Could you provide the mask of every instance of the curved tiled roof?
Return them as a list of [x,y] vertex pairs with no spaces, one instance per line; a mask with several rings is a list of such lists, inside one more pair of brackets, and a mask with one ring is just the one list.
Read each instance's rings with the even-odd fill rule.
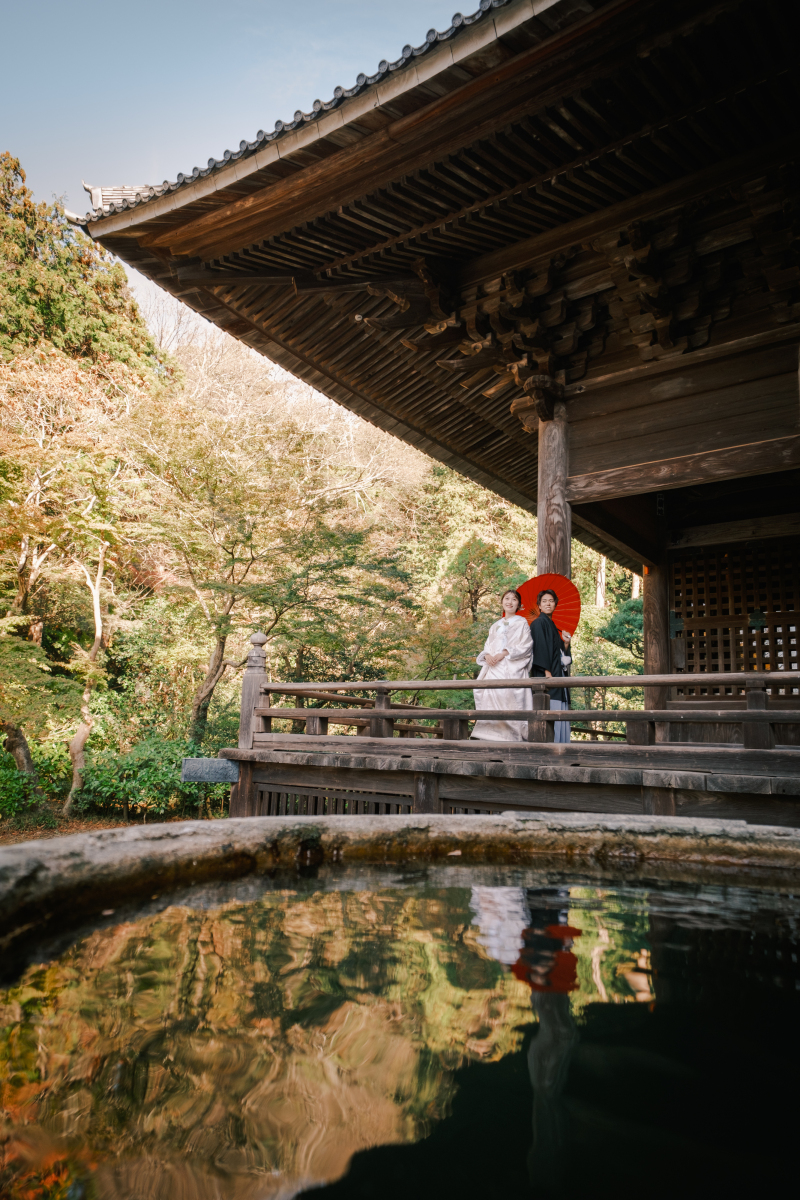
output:
[[129,187],[97,188],[84,185],[90,194],[94,205],[96,193],[101,192],[102,204],[87,212],[85,221],[97,221],[108,215],[136,207],[180,188],[225,167],[230,163],[250,156],[266,145],[305,125],[312,123],[347,99],[380,82],[388,75],[402,69],[415,59],[427,53],[439,43],[457,36],[460,31],[480,21],[492,10],[506,6],[512,0],[480,0],[478,9],[471,15],[455,14],[449,27],[441,32],[434,29],[429,30],[423,43],[419,47],[404,46],[399,58],[394,61],[381,60],[377,72],[371,75],[359,74],[352,88],[335,87],[333,98],[326,102],[316,99],[310,112],[296,111],[292,121],[276,121],[274,129],[270,134],[260,129],[253,141],[242,140],[237,151],[225,150],[221,158],[209,158],[206,167],[195,166],[190,173],[179,173],[173,182],[166,180],[160,185]]

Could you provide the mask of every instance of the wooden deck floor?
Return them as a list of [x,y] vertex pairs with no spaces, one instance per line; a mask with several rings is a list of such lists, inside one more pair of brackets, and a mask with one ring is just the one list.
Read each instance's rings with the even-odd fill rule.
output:
[[670,743],[642,746],[581,742],[562,745],[535,743],[496,743],[408,738],[379,738],[256,733],[252,749],[225,749],[220,756],[240,762],[241,775],[231,799],[231,816],[340,812],[344,813],[405,812],[489,813],[516,810],[538,810],[721,817],[739,819],[752,823],[800,827],[800,748],[787,747],[761,751],[730,745]]

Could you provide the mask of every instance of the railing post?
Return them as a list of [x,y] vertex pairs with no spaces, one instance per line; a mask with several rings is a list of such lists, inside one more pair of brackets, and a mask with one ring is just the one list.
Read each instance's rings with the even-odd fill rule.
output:
[[[536,721],[532,716],[528,721],[528,742],[536,742],[541,743],[554,742],[555,735],[554,722]],[[550,698],[548,692],[544,689],[532,691],[532,704],[534,712],[550,709]]]
[[307,716],[306,723],[306,734],[314,736],[326,736],[328,733],[328,718],[324,716],[315,714]]
[[438,813],[442,811],[442,806],[439,793],[439,780],[438,775],[428,772],[419,772],[414,774],[414,788],[413,813]]
[[[264,719],[255,716],[255,710],[262,706],[262,687],[266,677],[266,657],[263,647],[268,640],[263,633],[257,632],[250,637],[251,647],[242,681],[242,691],[238,745],[240,749],[253,749],[253,736],[256,731],[262,731]],[[252,763],[241,762],[239,781],[231,786],[230,817],[255,816],[255,801],[254,768]]]
[[253,736],[257,729],[256,722],[260,719],[255,716],[255,709],[261,707],[262,697],[261,687],[266,680],[266,656],[263,647],[268,640],[262,632],[256,632],[250,638],[251,647],[242,681],[242,690],[238,747],[242,749],[253,749]]
[[469,725],[468,720],[456,717],[450,718],[442,718],[442,735],[444,739],[451,740],[463,740],[469,738]]
[[[743,744],[746,749],[773,749],[775,745],[774,727],[767,722],[743,722]],[[768,706],[766,687],[761,686],[756,688],[747,688],[746,695],[746,706],[749,711],[765,711]]]
[[653,745],[656,741],[656,723],[651,721],[641,720],[628,720],[626,724],[626,743],[632,745]]
[[[370,718],[370,736],[375,738],[392,737],[394,722],[386,716],[376,716]],[[389,692],[383,688],[376,691],[375,710],[390,710]]]

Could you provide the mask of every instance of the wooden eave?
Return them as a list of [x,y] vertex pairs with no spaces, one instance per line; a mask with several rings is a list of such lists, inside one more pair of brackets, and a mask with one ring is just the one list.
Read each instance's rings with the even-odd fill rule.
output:
[[[788,0],[665,3],[661,0],[560,0],[556,3],[517,0],[341,107],[213,176],[89,224],[90,235],[203,315],[354,412],[531,511],[536,505],[537,439],[510,409],[525,396],[520,364],[545,362],[567,391],[571,428],[570,490],[576,536],[631,568],[656,558],[663,536],[641,497],[678,488],[692,495],[708,481],[791,470],[800,463],[796,368],[800,290],[798,260],[797,85]],[[464,338],[442,348],[456,327]]]

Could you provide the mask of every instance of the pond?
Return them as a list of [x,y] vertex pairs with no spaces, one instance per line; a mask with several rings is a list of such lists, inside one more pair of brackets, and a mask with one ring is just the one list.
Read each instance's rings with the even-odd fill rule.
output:
[[0,1152],[0,1194],[14,1199],[279,1200],[308,1193],[321,1198],[533,1197],[695,1195],[783,1187],[795,1134],[800,899],[775,889],[593,878],[524,868],[460,867],[421,870],[327,868],[317,875],[249,879],[204,887],[111,913],[60,943],[32,945],[29,966],[0,995],[0,1081],[5,1126]]

